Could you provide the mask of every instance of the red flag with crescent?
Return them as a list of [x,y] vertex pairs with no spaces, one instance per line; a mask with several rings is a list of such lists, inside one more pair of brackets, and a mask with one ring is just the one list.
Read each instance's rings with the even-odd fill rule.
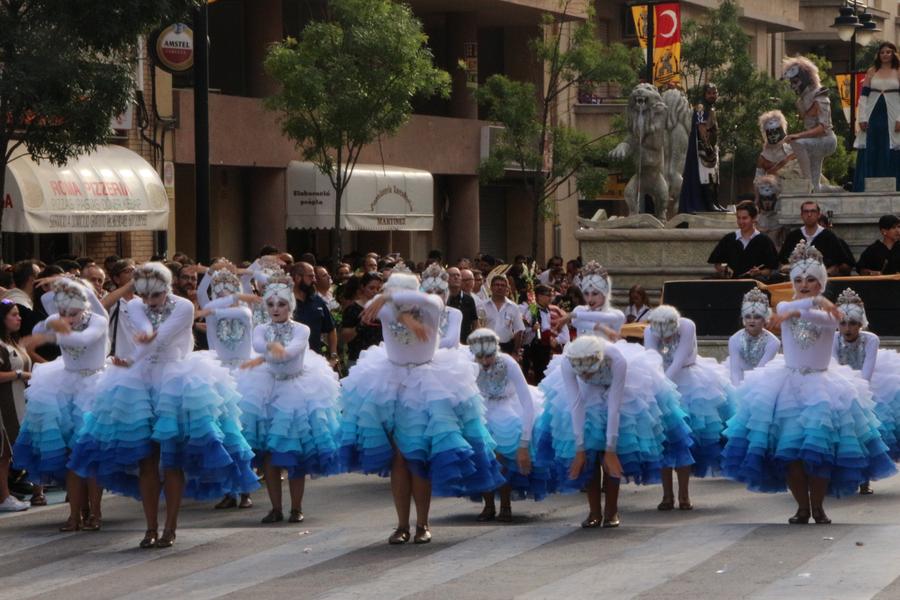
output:
[[654,57],[653,73],[654,84],[661,87],[671,85],[680,86],[680,68],[681,30],[680,3],[670,3],[654,5]]

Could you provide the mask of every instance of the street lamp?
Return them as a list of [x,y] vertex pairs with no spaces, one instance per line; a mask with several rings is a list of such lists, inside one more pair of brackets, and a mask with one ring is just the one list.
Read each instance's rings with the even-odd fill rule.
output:
[[[875,34],[880,31],[873,19],[872,15],[867,12],[867,5],[862,7],[854,0],[850,0],[839,9],[839,13],[831,27],[835,28],[838,36],[842,41],[850,43],[849,69],[850,115],[850,135],[847,141],[848,149],[852,149],[853,140],[855,136],[856,118],[856,44],[867,46],[873,39]],[[857,12],[861,8],[861,12]]]

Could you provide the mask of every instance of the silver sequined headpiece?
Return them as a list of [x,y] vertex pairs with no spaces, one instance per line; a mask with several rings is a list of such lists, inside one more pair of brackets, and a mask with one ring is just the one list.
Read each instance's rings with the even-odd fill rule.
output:
[[148,262],[136,267],[133,276],[135,294],[139,296],[148,296],[153,294],[163,292],[171,292],[172,282],[172,273],[165,265],[159,262]]
[[425,269],[422,273],[422,278],[420,286],[420,290],[426,293],[435,293],[439,296],[446,302],[449,295],[449,276],[447,271],[438,263],[434,262]]
[[605,352],[605,344],[603,340],[597,336],[587,335],[579,335],[576,339],[564,347],[564,355],[571,365],[576,374],[583,376],[591,375],[599,371],[601,367]]
[[755,315],[767,319],[771,316],[771,311],[769,298],[763,291],[758,288],[753,288],[745,294],[742,300],[741,311],[742,318]]
[[852,288],[845,288],[837,298],[837,307],[844,315],[844,320],[848,322],[858,322],[863,328],[867,327],[868,323],[864,303],[860,296]]
[[681,315],[676,308],[670,305],[661,305],[651,311],[648,317],[648,321],[654,332],[662,339],[668,338],[672,336],[677,332],[679,320]]
[[467,342],[470,352],[477,358],[492,356],[497,354],[499,350],[499,338],[495,332],[486,328],[479,328],[472,332],[467,338]]
[[285,275],[277,275],[269,278],[263,296],[264,301],[274,297],[287,302],[290,308],[292,312],[296,305],[296,300],[293,290],[293,280],[289,277]]
[[69,278],[65,277],[55,281],[52,286],[54,294],[54,302],[60,314],[68,310],[87,310],[90,305],[87,290],[81,283]]
[[805,240],[800,240],[794,249],[790,256],[790,276],[792,281],[810,276],[814,277],[821,285],[824,291],[827,282],[827,272],[822,259],[822,254],[814,247],[810,245],[808,246]]
[[581,270],[581,290],[584,292],[591,290],[598,292],[604,295],[608,305],[610,293],[611,283],[607,270],[595,261],[589,261]]

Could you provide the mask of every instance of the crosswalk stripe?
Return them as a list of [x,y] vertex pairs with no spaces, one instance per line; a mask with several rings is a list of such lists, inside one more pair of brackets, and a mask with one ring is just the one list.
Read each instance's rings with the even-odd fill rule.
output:
[[752,600],[799,600],[814,599],[869,600],[900,576],[900,563],[897,559],[897,540],[900,535],[900,526],[862,526],[854,528],[845,536],[831,543],[828,550],[816,556],[799,567],[794,571],[751,596]]
[[711,526],[690,526],[668,529],[643,543],[624,551],[620,557],[577,572],[569,576],[538,588],[518,597],[529,600],[565,598],[595,598],[602,591],[603,596],[623,600],[636,596],[661,584],[703,562],[740,540],[758,526],[752,525],[715,525]]
[[488,567],[539,547],[573,532],[573,528],[557,525],[534,525],[499,527],[489,532],[456,544],[451,547],[386,571],[363,583],[333,590],[325,595],[317,597],[317,600],[348,600],[359,599],[372,600],[400,598],[428,590],[436,586]]
[[5,577],[0,577],[0,600],[23,600],[64,587],[78,584],[103,575],[107,575],[116,570],[137,565],[177,553],[182,553],[193,548],[235,533],[240,530],[215,528],[195,530],[183,540],[179,537],[178,544],[170,551],[148,551],[137,548],[136,539],[128,539],[94,551],[52,562]]
[[377,542],[384,542],[384,532],[379,530],[352,530],[331,529],[304,536],[299,540],[279,545],[268,550],[188,575],[163,584],[121,597],[122,600],[158,600],[162,598],[177,598],[181,600],[205,600],[217,598],[320,564]]

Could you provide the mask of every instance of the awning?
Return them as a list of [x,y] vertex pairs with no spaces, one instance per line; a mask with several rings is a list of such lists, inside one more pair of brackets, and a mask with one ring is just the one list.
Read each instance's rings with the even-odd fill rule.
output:
[[[432,175],[426,171],[390,166],[357,164],[342,199],[342,228],[346,230],[417,231],[431,231],[433,227],[433,200],[434,188]],[[334,227],[335,195],[328,177],[320,172],[311,162],[290,161],[287,170],[287,229],[330,229]]]
[[64,167],[58,167],[46,160],[36,161],[27,155],[17,158],[8,164],[4,191],[3,232],[49,233],[109,231],[163,230],[168,228],[169,203],[165,188],[157,172],[138,154],[121,146],[109,145],[71,160]]

